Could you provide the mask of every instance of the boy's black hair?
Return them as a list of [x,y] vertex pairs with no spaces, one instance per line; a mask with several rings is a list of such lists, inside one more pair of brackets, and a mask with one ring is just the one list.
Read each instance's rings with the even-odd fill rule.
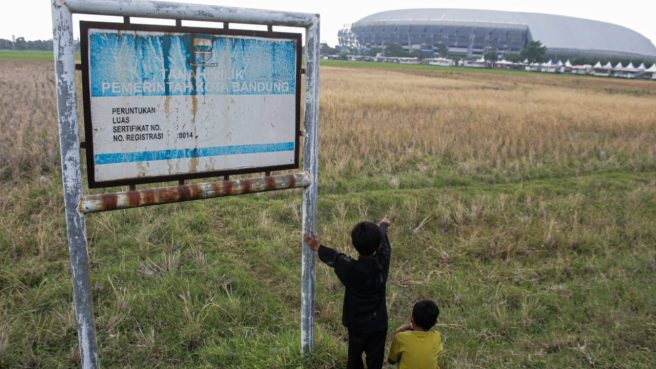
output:
[[425,330],[430,330],[434,326],[439,315],[439,308],[433,301],[429,300],[423,300],[416,303],[413,308],[412,315],[415,324]]
[[352,243],[360,255],[368,256],[373,254],[380,246],[382,237],[379,226],[375,223],[368,221],[364,221],[355,225],[351,233]]

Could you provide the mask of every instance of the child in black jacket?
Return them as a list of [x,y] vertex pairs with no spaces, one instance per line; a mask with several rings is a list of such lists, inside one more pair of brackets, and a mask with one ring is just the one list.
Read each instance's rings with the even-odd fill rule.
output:
[[348,256],[320,244],[319,238],[315,235],[304,235],[304,239],[311,249],[318,252],[319,259],[329,266],[334,268],[336,274],[346,289],[344,297],[342,321],[349,333],[348,361],[347,369],[358,369],[363,368],[362,353],[366,354],[367,369],[381,369],[383,362],[385,341],[388,327],[388,319],[386,307],[386,287],[391,255],[391,248],[387,234],[388,227],[391,223],[389,219],[385,218],[380,221],[380,226],[372,222],[360,222],[352,229],[351,236],[353,245],[359,254],[359,258],[355,260]]

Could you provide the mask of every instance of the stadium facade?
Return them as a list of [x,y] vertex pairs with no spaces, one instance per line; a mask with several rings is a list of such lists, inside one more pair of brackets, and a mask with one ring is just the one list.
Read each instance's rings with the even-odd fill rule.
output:
[[540,41],[547,49],[547,56],[557,58],[579,56],[602,57],[637,58],[656,60],[656,48],[651,41],[639,33],[625,27],[609,23],[565,16],[531,13],[482,10],[450,9],[406,9],[381,12],[366,17],[339,31],[338,38],[340,46],[363,48],[384,47],[391,44],[401,44],[405,49],[430,52],[446,47],[449,54],[470,57],[480,56],[489,50],[495,49],[501,54],[521,52],[528,41]]

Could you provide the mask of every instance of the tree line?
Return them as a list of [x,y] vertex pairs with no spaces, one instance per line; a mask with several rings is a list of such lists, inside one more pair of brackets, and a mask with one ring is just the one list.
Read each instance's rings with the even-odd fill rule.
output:
[[28,50],[49,51],[53,50],[53,40],[37,40],[29,41],[22,37],[17,37],[14,41],[5,39],[0,39],[0,50]]
[[[320,48],[320,55],[362,55],[375,56],[380,53],[385,56],[392,57],[414,57],[423,58],[439,56],[444,57],[451,56],[446,45],[442,44],[423,50],[409,50],[397,43],[388,44],[383,48],[376,47],[366,48],[340,47],[338,46],[334,48],[323,42]],[[522,53],[516,54],[516,58],[528,59],[532,62],[537,61],[544,61],[547,48],[539,41],[529,41],[521,52]],[[485,52],[485,56],[490,58],[496,60],[498,53],[496,49],[491,49]]]
[[[583,56],[567,55],[557,56],[549,55],[547,47],[543,45],[541,41],[537,40],[527,42],[522,50],[517,53],[509,53],[507,52],[500,56],[498,50],[493,48],[486,50],[483,56],[486,60],[494,63],[502,58],[512,62],[522,62],[526,60],[531,63],[538,63],[545,62],[549,59],[558,60],[562,59],[562,61],[569,60],[573,64],[589,64],[593,65],[599,61],[603,63],[611,62],[615,66],[619,61],[625,65],[630,62],[637,66],[642,63],[647,64],[655,62],[654,60],[650,60],[637,58],[598,56]],[[362,48],[330,47],[327,43],[322,43],[320,51],[321,55],[338,55],[346,59],[347,55],[360,55],[375,56],[379,54],[390,57],[416,57],[420,59],[434,57],[438,56],[443,57],[449,57],[453,59],[461,59],[462,57],[458,57],[449,54],[447,46],[443,44],[424,50],[409,50],[397,43],[387,45],[383,48],[374,47],[370,48]]]

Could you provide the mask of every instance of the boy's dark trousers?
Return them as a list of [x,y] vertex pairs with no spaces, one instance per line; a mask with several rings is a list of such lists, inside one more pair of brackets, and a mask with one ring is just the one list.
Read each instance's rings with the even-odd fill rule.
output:
[[362,352],[366,354],[367,369],[381,369],[383,364],[385,345],[387,330],[369,333],[363,333],[355,331],[349,329],[348,352],[348,356],[347,369],[363,369]]

